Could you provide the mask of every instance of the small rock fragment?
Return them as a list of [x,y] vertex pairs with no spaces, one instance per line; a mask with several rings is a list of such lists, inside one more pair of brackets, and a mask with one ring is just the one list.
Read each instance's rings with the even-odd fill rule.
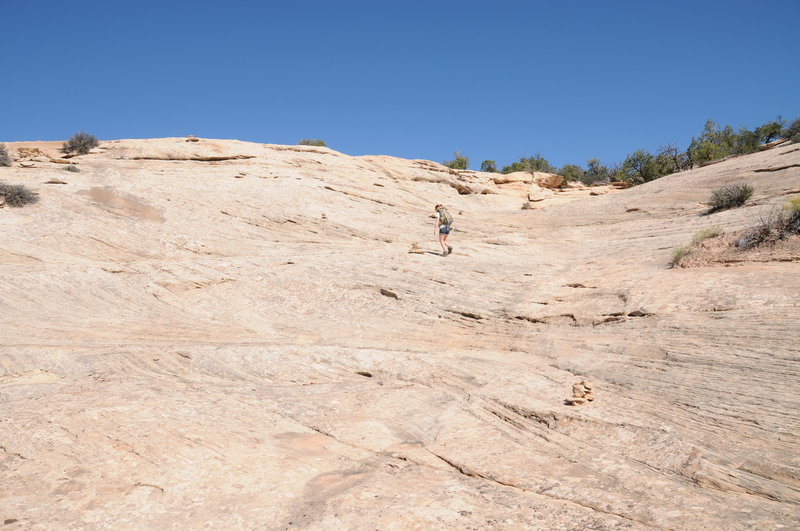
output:
[[382,295],[396,299],[400,300],[399,299],[398,295],[394,292],[390,290],[382,288],[381,287],[380,292]]

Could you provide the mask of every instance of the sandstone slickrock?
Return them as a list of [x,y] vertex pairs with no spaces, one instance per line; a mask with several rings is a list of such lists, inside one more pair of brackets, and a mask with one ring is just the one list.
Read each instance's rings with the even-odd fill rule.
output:
[[554,189],[560,187],[564,182],[564,178],[560,175],[544,172],[532,172],[533,179],[532,182],[537,185],[544,188]]
[[[0,212],[0,517],[10,529],[156,528],[187,529],[767,529],[800,527],[800,355],[798,259],[667,269],[670,251],[712,224],[732,233],[749,226],[800,188],[800,154],[793,144],[730,160],[593,198],[585,188],[554,194],[527,211],[519,208],[529,192],[490,180],[497,174],[451,172],[435,163],[380,156],[351,157],[326,148],[177,138],[108,141],[80,159],[82,169],[61,186],[44,186],[54,167],[0,168],[0,181],[26,185],[41,195],[38,203]],[[716,187],[745,180],[756,189],[748,206],[706,216],[702,204]],[[459,254],[441,258],[428,216],[437,202],[459,213],[451,239]],[[564,393],[578,381],[600,398],[576,408],[565,403]],[[61,143],[8,143],[56,154]],[[378,286],[390,286],[400,299],[379,295]]]

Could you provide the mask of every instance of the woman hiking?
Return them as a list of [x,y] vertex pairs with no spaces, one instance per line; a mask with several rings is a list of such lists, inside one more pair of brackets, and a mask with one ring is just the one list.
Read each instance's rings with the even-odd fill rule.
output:
[[434,213],[435,221],[435,236],[438,232],[439,242],[443,250],[442,256],[446,256],[451,253],[453,249],[446,241],[451,230],[451,226],[453,222],[453,217],[445,208],[442,204],[436,204]]

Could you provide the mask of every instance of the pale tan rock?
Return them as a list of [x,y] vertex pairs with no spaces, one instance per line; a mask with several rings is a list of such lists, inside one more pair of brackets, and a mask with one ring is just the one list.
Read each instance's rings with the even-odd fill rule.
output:
[[789,139],[778,139],[773,141],[763,144],[759,146],[759,150],[763,151],[765,150],[772,149],[779,146],[787,144],[791,142]]
[[499,185],[516,183],[529,184],[534,181],[530,172],[513,172],[506,174],[492,174],[491,181]]
[[532,172],[532,182],[541,187],[552,189],[560,187],[564,182],[563,176],[544,172]]
[[534,202],[538,202],[543,201],[554,196],[555,193],[551,190],[544,188],[542,188],[535,184],[531,184],[529,187],[529,192],[527,197],[528,201]]
[[38,147],[20,146],[16,148],[17,157],[20,159],[30,159],[38,157],[50,158],[46,151]]
[[[325,148],[310,149],[211,139],[188,143],[184,138],[105,141],[97,152],[80,156],[82,172],[69,175],[69,186],[45,186],[33,170],[0,167],[4,183],[21,183],[40,193],[39,203],[0,211],[0,423],[0,506],[10,527],[42,529],[659,529],[767,529],[800,527],[796,473],[800,444],[793,431],[800,400],[796,379],[800,293],[796,260],[745,261],[668,270],[670,250],[713,222],[729,233],[751,225],[763,211],[782,207],[787,191],[800,190],[800,149],[782,146],[591,198],[587,189],[554,194],[522,212],[531,182],[496,184],[491,175],[443,171],[436,163],[383,156],[353,157]],[[758,182],[751,206],[701,217],[711,191],[749,175]],[[443,260],[429,214],[441,202],[457,217],[450,241],[458,253]],[[577,382],[586,390],[580,406],[563,396]],[[56,155],[61,142],[21,143]],[[624,212],[631,205],[646,205],[646,215]],[[406,253],[412,241],[422,253]],[[400,298],[380,295],[381,286]]]
[[399,298],[396,292],[383,288],[382,288],[378,291],[384,296],[396,299],[400,299]]

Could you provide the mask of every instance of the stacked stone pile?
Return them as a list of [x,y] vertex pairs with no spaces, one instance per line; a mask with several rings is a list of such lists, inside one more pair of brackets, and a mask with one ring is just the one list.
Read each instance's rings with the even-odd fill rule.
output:
[[588,401],[590,402],[594,400],[594,397],[592,393],[592,386],[591,382],[581,381],[572,385],[572,397],[566,400],[572,405],[582,405]]

